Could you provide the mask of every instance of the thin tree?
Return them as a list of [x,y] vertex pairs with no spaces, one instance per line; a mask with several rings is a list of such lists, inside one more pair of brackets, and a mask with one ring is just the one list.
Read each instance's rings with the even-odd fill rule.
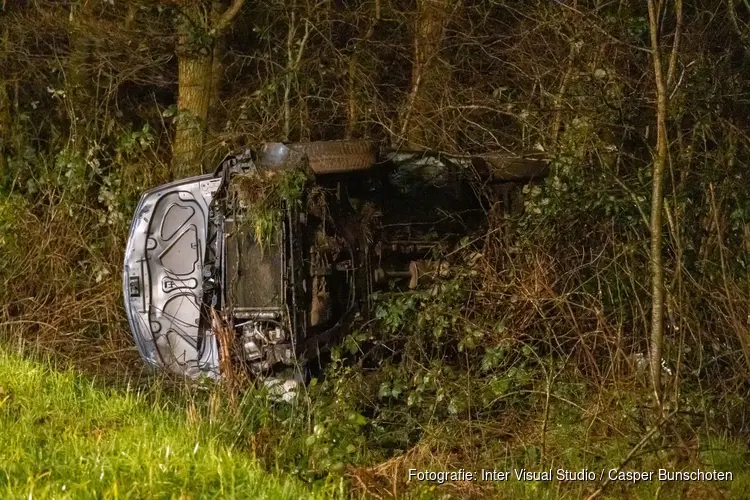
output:
[[413,48],[414,52],[411,76],[411,85],[401,125],[400,135],[406,138],[407,144],[411,147],[418,148],[428,146],[427,125],[429,109],[433,105],[436,98],[436,92],[444,78],[437,60],[444,41],[445,29],[451,16],[461,5],[461,1],[453,2],[446,0],[417,0],[417,10],[415,21]]
[[657,112],[656,116],[657,126],[657,136],[656,147],[653,153],[652,202],[650,218],[651,243],[650,250],[650,269],[652,296],[650,354],[650,368],[652,383],[657,405],[662,407],[661,390],[662,352],[664,340],[663,322],[664,316],[664,270],[662,258],[662,212],[664,208],[664,180],[669,151],[667,124],[669,109],[669,89],[674,78],[682,25],[682,0],[674,0],[676,25],[668,69],[666,75],[663,68],[660,27],[660,14],[653,0],[647,0],[648,7],[651,49],[656,91]]
[[[10,100],[7,89],[8,83],[4,77],[0,77],[0,188],[2,187],[7,173],[6,154],[8,154],[12,123]],[[6,68],[8,57],[8,28],[5,24],[2,28],[2,38],[0,41],[0,68]],[[5,12],[5,5],[3,2],[0,12]],[[7,74],[3,70],[2,74]]]

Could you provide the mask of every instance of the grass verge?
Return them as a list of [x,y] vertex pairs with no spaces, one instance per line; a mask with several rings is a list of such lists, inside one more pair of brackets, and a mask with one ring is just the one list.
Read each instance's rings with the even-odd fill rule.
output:
[[19,355],[0,348],[0,498],[330,498],[336,494],[334,485],[312,489],[297,480],[264,471],[250,455],[234,448],[230,429],[219,418],[208,419],[195,414],[195,408],[187,398],[163,397],[164,387],[159,382],[147,391],[105,389],[71,370],[55,371],[46,364],[25,359]]

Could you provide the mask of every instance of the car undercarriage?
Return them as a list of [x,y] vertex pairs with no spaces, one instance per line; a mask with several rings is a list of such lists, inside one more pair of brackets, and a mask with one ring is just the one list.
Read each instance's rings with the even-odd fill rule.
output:
[[195,379],[203,376],[217,378],[229,370],[241,370],[258,378],[283,371],[298,370],[330,349],[357,318],[368,319],[375,292],[406,293],[450,275],[448,257],[467,236],[482,235],[490,208],[499,198],[507,211],[512,209],[511,189],[544,176],[548,165],[539,157],[500,155],[454,156],[434,152],[388,150],[366,140],[291,144],[269,143],[256,152],[249,151],[224,160],[213,173],[160,186],[144,194],[136,210],[128,242],[123,275],[125,301],[131,330],[143,358],[152,366]]

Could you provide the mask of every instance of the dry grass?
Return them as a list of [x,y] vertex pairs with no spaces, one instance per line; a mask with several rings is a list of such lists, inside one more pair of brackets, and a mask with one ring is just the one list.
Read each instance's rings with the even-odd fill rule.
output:
[[12,224],[8,245],[7,259],[0,266],[2,285],[0,289],[0,336],[7,341],[17,342],[43,352],[92,374],[116,377],[142,373],[143,366],[129,336],[122,303],[120,276],[122,256],[122,238],[114,235],[102,237],[110,228],[100,226],[94,214],[83,206],[61,204],[25,206],[7,215],[6,224]]

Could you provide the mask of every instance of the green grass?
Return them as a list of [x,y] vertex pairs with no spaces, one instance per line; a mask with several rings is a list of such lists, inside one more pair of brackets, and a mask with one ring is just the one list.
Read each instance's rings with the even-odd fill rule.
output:
[[231,427],[222,424],[221,417],[209,419],[191,416],[189,399],[184,397],[165,397],[159,383],[145,392],[104,388],[70,370],[56,371],[47,364],[28,360],[0,348],[0,498],[331,498],[341,485],[329,485],[326,490],[312,489],[295,479],[264,471],[253,457],[234,446]]
[[[322,498],[343,497],[349,492],[341,475],[322,476],[317,486],[309,486],[288,473],[266,471],[252,455],[250,440],[260,429],[268,431],[265,463],[298,471],[319,470],[321,462],[344,460],[336,450],[348,444],[346,420],[325,397],[316,407],[317,421],[328,421],[333,437],[320,443],[310,442],[307,427],[293,423],[304,420],[294,408],[268,406],[262,393],[248,392],[232,409],[221,391],[170,388],[157,378],[144,390],[127,389],[127,384],[118,383],[113,389],[71,370],[58,370],[49,362],[33,360],[0,347],[0,499],[27,498],[197,498]],[[393,491],[391,480],[398,482],[400,494],[413,498],[443,498],[445,494],[469,497],[554,499],[561,498],[585,498],[599,486],[599,481],[566,483],[517,481],[514,476],[510,481],[444,485],[404,483],[410,467],[431,470],[529,469],[608,470],[617,467],[643,434],[639,418],[623,419],[623,415],[635,412],[636,395],[632,402],[622,401],[617,414],[602,410],[593,424],[585,416],[590,405],[575,406],[553,401],[546,433],[546,452],[542,458],[540,438],[541,421],[527,421],[515,435],[483,436],[494,431],[489,421],[470,424],[453,416],[427,433],[421,442],[379,480],[370,482],[369,487],[385,495]],[[665,438],[659,437],[629,462],[625,470],[718,470],[734,472],[734,481],[721,483],[677,482],[611,483],[600,498],[747,498],[750,490],[747,447],[743,441],[716,432],[696,433],[691,431],[677,440],[675,432],[688,427],[676,421]],[[378,465],[377,444],[368,440],[367,454],[352,460],[360,465]],[[323,405],[327,400],[333,409],[326,414]],[[337,392],[329,387],[325,391],[329,396]]]

